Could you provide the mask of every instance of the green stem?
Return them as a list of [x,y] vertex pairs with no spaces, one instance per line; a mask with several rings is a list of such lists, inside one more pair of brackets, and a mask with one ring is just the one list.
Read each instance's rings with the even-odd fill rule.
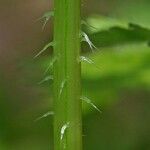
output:
[[55,44],[54,49],[54,54],[56,58],[56,61],[54,65],[54,109],[55,113],[54,122],[54,144],[55,150],[82,150],[82,110],[82,103],[80,98],[81,94],[81,87],[80,83],[81,73],[81,66],[79,58],[80,58],[80,19],[81,21],[80,14],[80,0],[55,0],[55,6],[54,37]]

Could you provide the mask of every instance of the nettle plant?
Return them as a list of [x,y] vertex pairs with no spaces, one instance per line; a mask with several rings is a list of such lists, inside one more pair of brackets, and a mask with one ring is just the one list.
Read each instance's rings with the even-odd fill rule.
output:
[[54,94],[54,112],[49,112],[36,119],[38,120],[49,115],[54,115],[54,150],[82,150],[82,101],[86,102],[92,106],[100,112],[100,110],[94,105],[90,99],[82,95],[81,86],[81,62],[84,61],[91,64],[95,64],[92,60],[84,56],[81,56],[81,42],[84,41],[88,43],[92,51],[96,48],[90,40],[87,34],[81,30],[81,25],[88,25],[85,21],[81,20],[81,0],[55,0],[55,7],[54,11],[49,11],[44,14],[40,19],[44,20],[43,28],[52,16],[54,19],[54,40],[46,45],[35,57],[37,57],[46,50],[50,47],[54,47],[53,57],[46,71],[47,73],[49,69],[53,68],[53,75],[48,76],[39,83],[42,83],[49,80],[53,80]]

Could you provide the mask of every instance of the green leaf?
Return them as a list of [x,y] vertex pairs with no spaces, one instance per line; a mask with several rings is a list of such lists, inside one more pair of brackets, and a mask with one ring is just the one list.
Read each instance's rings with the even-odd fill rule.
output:
[[90,37],[90,41],[92,41],[93,45],[96,45],[97,47],[101,47],[118,45],[131,43],[140,42],[146,42],[150,41],[150,30],[148,27],[144,27],[140,25],[134,23],[130,23],[123,21],[122,22],[116,19],[113,19],[109,17],[97,17],[94,19],[89,19],[89,21],[88,23],[92,26],[96,28],[95,30],[88,28],[89,34],[87,34],[87,37]]

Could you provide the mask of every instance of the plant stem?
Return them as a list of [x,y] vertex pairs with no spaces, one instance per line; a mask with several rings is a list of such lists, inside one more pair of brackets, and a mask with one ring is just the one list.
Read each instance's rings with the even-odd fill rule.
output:
[[[54,150],[82,150],[82,103],[80,98],[81,96],[81,87],[80,83],[81,73],[81,65],[79,60],[80,56],[80,19],[81,21],[80,14],[80,0],[55,0],[55,10],[54,33],[54,39],[55,43],[54,50],[54,54],[56,58],[56,61],[54,65],[54,109],[55,113],[54,120]],[[62,134],[63,129],[65,129],[64,133]]]

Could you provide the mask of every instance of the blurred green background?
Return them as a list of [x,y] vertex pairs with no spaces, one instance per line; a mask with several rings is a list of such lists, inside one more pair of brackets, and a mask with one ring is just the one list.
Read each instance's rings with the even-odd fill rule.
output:
[[[150,150],[150,57],[150,48],[148,44],[150,40],[150,0],[82,0],[82,15],[89,25],[89,27],[83,25],[83,30],[89,35],[89,39],[99,48],[93,54],[86,43],[82,43],[82,54],[94,61],[94,64],[82,63],[82,76],[83,94],[91,99],[92,101],[103,113],[99,113],[88,104],[83,103],[83,128],[84,150]],[[25,0],[27,1],[15,0],[11,1],[7,0],[0,0],[0,150],[53,150],[53,117],[49,116],[40,120],[35,122],[34,120],[49,111],[53,111],[52,102],[52,82],[49,81],[39,85],[38,83],[49,74],[53,71],[49,71],[46,76],[44,72],[48,65],[51,59],[52,49],[48,50],[36,59],[32,59],[53,37],[53,18],[46,26],[42,32],[42,21],[37,21],[43,14],[46,10],[53,9],[53,2],[49,0]]]

